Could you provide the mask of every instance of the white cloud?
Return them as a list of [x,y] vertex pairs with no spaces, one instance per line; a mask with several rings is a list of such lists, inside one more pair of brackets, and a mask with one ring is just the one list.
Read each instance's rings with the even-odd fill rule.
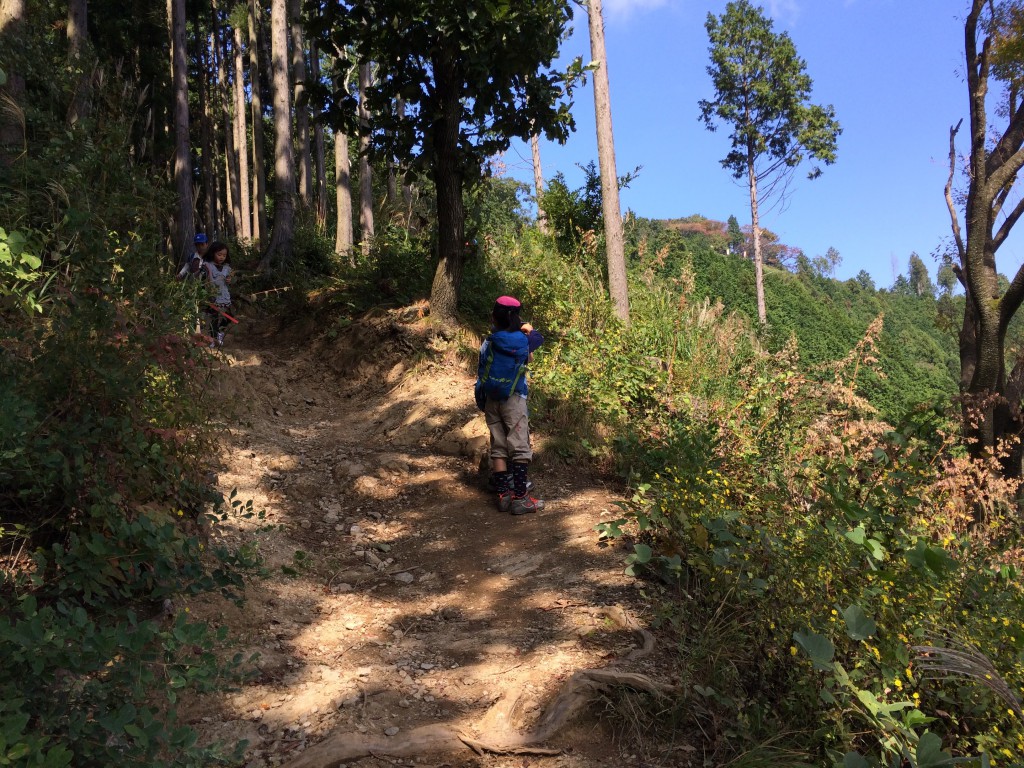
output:
[[800,14],[800,10],[798,0],[768,0],[767,7],[770,16],[774,19],[785,25],[793,25],[796,21]]
[[669,0],[605,0],[603,7],[605,16],[609,18],[623,18],[631,16],[633,13],[653,10],[668,5]]

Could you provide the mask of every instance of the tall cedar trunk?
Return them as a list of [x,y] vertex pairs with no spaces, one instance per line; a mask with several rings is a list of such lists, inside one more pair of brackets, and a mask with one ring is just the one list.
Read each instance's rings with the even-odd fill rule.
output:
[[[393,221],[393,213],[401,209],[398,200],[397,167],[397,158],[393,155],[389,154],[386,162],[387,168],[386,191],[386,208],[388,212],[388,220]],[[396,116],[398,109],[398,103],[401,99],[396,99],[395,106]]]
[[243,243],[247,243],[253,239],[249,175],[247,113],[245,98],[245,85],[243,59],[242,32],[237,26],[233,31],[234,53],[234,80],[233,84],[234,104],[233,114],[235,131],[235,142],[238,160],[239,199],[241,211],[241,228],[238,234],[239,240]]
[[[403,201],[403,223],[406,228],[411,228],[412,220],[412,212],[414,200],[414,193],[413,186],[405,178],[405,174],[403,173],[402,193]],[[397,114],[400,124],[405,116],[405,101],[400,96],[397,100]]]
[[762,254],[759,221],[757,179],[752,159],[748,164],[748,176],[754,255],[756,294],[758,318],[761,325],[766,325],[766,309],[763,278],[763,258]]
[[286,0],[272,0],[271,11],[271,39],[273,110],[273,120],[275,132],[275,183],[274,222],[269,244],[261,259],[259,268],[264,271],[274,265],[282,265],[290,261],[293,247],[295,178],[294,160],[292,151],[291,108],[288,69],[288,17]]
[[617,317],[625,323],[629,323],[628,287],[624,251],[622,224],[611,115],[609,79],[605,46],[601,0],[589,0],[588,9],[591,50],[591,58],[600,64],[594,74],[594,99],[602,193],[602,209],[604,221],[609,282],[609,290]]
[[543,180],[540,151],[539,146],[539,137],[536,133],[531,136],[531,146],[535,191],[535,198],[537,205],[538,212],[537,217],[537,225],[540,232],[544,234],[549,234],[549,230],[547,216],[541,205],[541,201],[543,194]]
[[69,0],[68,7],[67,35],[69,47],[69,60],[74,61],[84,53],[88,31],[88,5],[87,0]]
[[360,152],[360,235],[361,250],[364,256],[369,256],[375,233],[373,203],[373,186],[372,173],[369,156],[370,144],[369,128],[370,124],[370,117],[365,95],[372,83],[371,64],[367,62],[359,65],[359,86],[360,92],[358,116],[361,129],[359,142]]
[[444,323],[455,319],[460,292],[463,269],[464,227],[463,192],[463,168],[458,146],[461,107],[458,90],[459,79],[454,63],[448,58],[435,58],[433,63],[438,118],[432,129],[434,141],[433,176],[436,189],[439,263],[432,284],[430,300],[431,314]]
[[67,32],[69,48],[69,64],[84,68],[79,74],[67,121],[69,125],[74,125],[79,120],[88,116],[89,110],[90,75],[84,60],[88,33],[88,0],[69,0],[68,7]]
[[262,244],[269,231],[266,206],[266,174],[264,149],[265,145],[261,83],[261,71],[259,51],[260,41],[258,21],[262,19],[262,7],[258,16],[256,12],[260,0],[248,0],[249,62],[253,133],[253,167],[255,182],[255,191],[253,205],[256,212],[253,224],[253,239]]
[[194,211],[189,134],[186,34],[185,0],[168,0],[169,21],[172,43],[172,76],[174,103],[175,148],[173,168],[175,189],[178,198],[175,227],[172,237],[175,264],[184,262],[191,250],[194,233]]
[[[326,233],[327,211],[325,144],[324,128],[321,120],[317,119],[313,123],[313,145],[314,165],[316,176],[315,180],[316,220],[318,233]],[[315,42],[310,42],[310,78],[315,84],[320,82],[320,71],[319,52]]]
[[210,98],[210,83],[209,49],[201,35],[198,39],[205,44],[200,46],[200,61],[201,65],[198,81],[199,100],[201,111],[200,117],[201,155],[201,172],[203,183],[205,219],[204,228],[211,235],[217,230],[218,220],[218,180],[215,172],[213,126]]
[[[6,97],[7,104],[0,111],[0,161],[9,166],[20,155],[24,144],[23,120],[25,115],[22,111],[25,93],[25,83],[23,75],[8,68],[6,84],[0,86],[0,94]],[[0,0],[0,44],[6,48],[10,41],[18,40],[25,21],[26,7],[25,0]]]
[[346,134],[336,131],[334,139],[335,155],[336,198],[337,216],[335,252],[343,257],[347,257],[351,266],[355,266],[353,242],[352,200],[348,138]]
[[312,204],[313,190],[311,153],[310,146],[310,117],[306,81],[305,46],[301,18],[301,0],[291,0],[292,64],[292,70],[294,85],[294,108],[296,116],[296,140],[298,144],[299,163],[298,167],[299,197],[303,206],[308,207]]
[[233,236],[239,237],[242,229],[242,211],[240,201],[240,189],[238,155],[235,139],[236,133],[232,116],[232,102],[226,64],[229,54],[227,34],[222,34],[215,20],[214,27],[214,34],[216,42],[218,81],[218,91],[220,99],[223,130],[225,141],[225,188],[227,195],[227,208],[231,213],[231,224],[230,231]]

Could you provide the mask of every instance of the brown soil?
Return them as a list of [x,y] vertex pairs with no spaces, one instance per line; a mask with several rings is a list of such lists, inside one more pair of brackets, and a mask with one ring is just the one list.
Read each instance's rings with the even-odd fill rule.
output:
[[[652,637],[637,631],[645,611],[642,586],[622,574],[623,549],[600,546],[592,526],[615,513],[616,490],[587,468],[567,465],[545,454],[543,433],[534,435],[539,455],[531,475],[548,506],[542,513],[515,517],[498,513],[477,469],[486,445],[484,424],[471,399],[472,380],[457,340],[438,335],[412,310],[363,319],[333,340],[310,340],[249,320],[228,337],[210,393],[215,402],[233,404],[236,413],[224,430],[218,488],[252,503],[265,519],[232,519],[212,535],[260,555],[269,575],[249,583],[241,609],[212,596],[190,602],[188,611],[217,625],[226,625],[245,657],[258,653],[249,681],[231,692],[191,699],[182,709],[207,741],[248,740],[247,766],[288,765],[328,737],[348,733],[369,743],[365,757],[347,758],[343,765],[369,766],[599,766],[679,764],[662,750],[658,763],[643,762],[630,739],[617,738],[634,727],[619,695],[600,696],[541,746],[558,752],[552,756],[475,753],[468,748],[423,754],[399,748],[416,728],[438,725],[487,743],[497,714],[507,715],[506,730],[528,732],[574,671],[604,668],[657,676],[665,643],[646,655],[635,651]],[[519,701],[511,713],[493,705]],[[672,752],[693,750],[678,743]]]

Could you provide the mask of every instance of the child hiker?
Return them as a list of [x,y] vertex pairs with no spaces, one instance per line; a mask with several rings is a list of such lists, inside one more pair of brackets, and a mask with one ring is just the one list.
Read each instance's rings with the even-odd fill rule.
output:
[[215,293],[206,309],[212,338],[211,347],[224,345],[224,330],[230,322],[225,315],[229,313],[231,308],[231,298],[228,286],[231,281],[232,270],[227,245],[217,240],[209,245],[203,266],[204,279],[208,279]]
[[194,238],[195,251],[184,261],[177,274],[177,280],[183,280],[189,278],[200,279],[205,255],[208,251],[208,243],[207,236],[203,233],[197,233]]
[[529,496],[528,469],[532,456],[528,422],[526,367],[534,352],[543,342],[543,336],[520,318],[522,304],[512,296],[502,296],[497,299],[492,312],[493,333],[482,343],[475,394],[478,406],[484,411],[490,434],[492,482],[498,495],[497,504],[500,511],[518,515],[539,511],[544,508],[544,501]]

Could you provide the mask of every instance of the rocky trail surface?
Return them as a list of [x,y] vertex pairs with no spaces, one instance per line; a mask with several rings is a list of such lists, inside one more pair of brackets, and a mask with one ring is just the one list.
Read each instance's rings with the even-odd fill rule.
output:
[[217,626],[226,626],[245,658],[255,657],[247,681],[229,692],[192,698],[181,710],[206,741],[247,741],[247,766],[442,766],[595,768],[599,766],[680,764],[664,753],[656,763],[631,753],[630,741],[614,738],[627,727],[616,708],[626,690],[652,697],[665,685],[654,638],[641,624],[645,609],[641,588],[622,574],[623,549],[599,546],[592,526],[615,513],[615,492],[588,471],[547,457],[542,433],[535,437],[539,458],[532,476],[549,507],[538,514],[515,517],[498,513],[477,469],[487,443],[482,419],[473,404],[464,351],[406,310],[364,319],[333,339],[307,340],[251,322],[230,338],[220,355],[209,393],[212,402],[229,403],[218,469],[219,490],[253,502],[263,519],[232,518],[212,535],[260,557],[268,576],[250,581],[241,608],[212,596],[190,601],[188,610]]

